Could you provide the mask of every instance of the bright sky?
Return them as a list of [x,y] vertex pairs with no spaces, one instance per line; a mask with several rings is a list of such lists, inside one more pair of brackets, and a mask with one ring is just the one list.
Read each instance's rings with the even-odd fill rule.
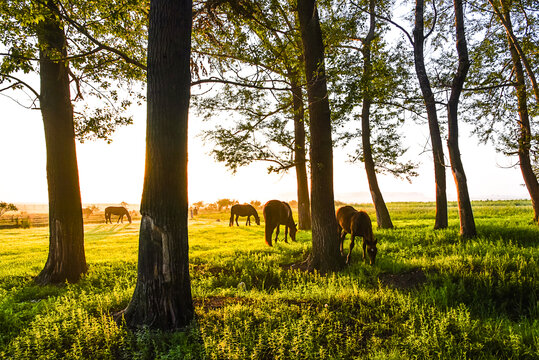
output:
[[[144,171],[146,108],[139,108],[135,110],[134,124],[118,130],[111,145],[101,141],[77,144],[77,151],[82,199],[84,204],[126,202],[132,204],[140,203]],[[0,201],[19,203],[47,203],[47,193],[45,144],[40,111],[24,109],[5,97],[0,96],[0,143],[2,147],[0,186]],[[191,203],[198,201],[213,202],[221,198],[230,198],[245,202],[256,199],[263,202],[272,199],[292,200],[296,198],[296,179],[293,171],[285,175],[267,174],[266,164],[254,164],[233,175],[221,164],[215,162],[208,154],[211,148],[198,137],[202,127],[207,126],[192,114],[189,121],[189,198]],[[510,160],[495,152],[491,146],[477,145],[476,138],[468,139],[469,127],[461,127],[461,151],[468,180],[469,190],[472,199],[529,199],[519,169],[500,168],[510,164]],[[412,184],[389,176],[379,176],[379,182],[386,201],[432,201],[435,194],[432,158],[430,152],[424,153],[423,149],[428,137],[427,125],[410,128],[405,134],[410,157],[421,162],[420,176],[414,179]],[[341,149],[334,149],[335,198],[342,201],[355,202],[371,202],[363,164],[352,164],[347,162],[347,154]],[[456,200],[455,187],[451,173],[448,168],[448,199]]]

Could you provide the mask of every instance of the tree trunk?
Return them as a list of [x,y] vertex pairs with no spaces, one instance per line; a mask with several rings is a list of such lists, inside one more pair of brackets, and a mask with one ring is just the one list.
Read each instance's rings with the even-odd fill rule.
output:
[[336,270],[342,267],[344,263],[339,250],[338,228],[335,215],[333,183],[333,168],[331,130],[331,121],[324,65],[324,50],[318,14],[314,0],[298,0],[297,6],[302,40],[303,45],[310,119],[311,183],[312,242],[312,252],[308,260],[308,268],[324,272]]
[[372,148],[370,138],[370,109],[372,102],[371,84],[372,80],[371,45],[375,35],[376,19],[375,12],[375,0],[370,0],[369,4],[370,16],[370,25],[369,32],[363,42],[363,58],[364,62],[363,73],[363,84],[365,88],[362,106],[362,142],[365,167],[371,195],[376,212],[377,222],[377,226],[384,229],[393,228],[393,226],[390,215],[378,185],[374,161],[372,155]]
[[415,26],[413,31],[414,43],[414,59],[416,72],[426,107],[434,161],[434,165],[436,189],[436,216],[434,229],[438,229],[447,228],[448,224],[447,213],[446,180],[445,167],[443,149],[438,120],[437,116],[435,99],[431,89],[430,82],[426,70],[424,62],[424,0],[416,0],[415,17]]
[[66,37],[60,23],[48,9],[43,10],[44,19],[38,26],[38,40],[40,48],[40,104],[44,125],[47,155],[47,173],[49,200],[49,254],[44,268],[35,280],[40,284],[58,284],[66,281],[75,282],[87,271],[84,249],[84,239],[81,200],[76,152],[72,104],[71,104],[67,63],[63,61],[57,61],[53,59],[67,57]]
[[539,223],[539,184],[537,178],[534,173],[530,158],[530,153],[531,139],[532,135],[527,104],[527,93],[524,72],[520,57],[511,39],[510,34],[512,31],[512,24],[509,10],[505,2],[501,1],[503,11],[507,28],[508,45],[510,50],[516,82],[515,88],[518,105],[520,135],[518,149],[519,162],[523,178],[530,195],[534,212],[534,222]]
[[448,145],[451,167],[457,190],[460,225],[460,235],[467,237],[473,237],[477,235],[471,203],[468,191],[466,176],[461,159],[458,140],[458,105],[460,96],[470,65],[465,35],[464,20],[464,13],[462,0],[454,0],[456,35],[456,44],[459,60],[459,65],[452,84],[450,98],[447,105],[448,117]]
[[150,7],[150,20],[148,46],[148,107],[145,175],[141,206],[142,217],[139,239],[138,274],[136,287],[130,303],[123,313],[128,326],[136,328],[143,326],[165,330],[181,328],[190,323],[194,316],[188,264],[188,242],[187,151],[187,131],[190,90],[190,60],[192,15],[192,2],[188,0],[175,1],[165,0],[152,0]]
[[310,202],[306,164],[305,133],[304,108],[302,90],[299,84],[298,74],[290,76],[293,100],[294,118],[294,128],[295,144],[294,149],[298,199],[298,229],[303,230],[311,230],[311,223]]

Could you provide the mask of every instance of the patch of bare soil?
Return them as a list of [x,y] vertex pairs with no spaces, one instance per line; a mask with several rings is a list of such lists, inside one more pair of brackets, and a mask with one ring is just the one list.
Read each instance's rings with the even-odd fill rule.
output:
[[426,277],[424,272],[420,269],[415,269],[405,273],[394,274],[384,273],[379,275],[379,278],[382,284],[393,287],[393,288],[407,290],[415,288],[421,285],[426,282]]

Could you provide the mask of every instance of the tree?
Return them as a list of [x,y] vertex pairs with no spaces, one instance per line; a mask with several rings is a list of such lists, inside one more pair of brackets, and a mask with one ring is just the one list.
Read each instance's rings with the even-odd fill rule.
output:
[[[519,121],[518,157],[521,170],[524,180],[530,194],[534,211],[534,222],[539,223],[539,185],[538,180],[534,173],[530,157],[530,151],[532,140],[532,134],[527,101],[528,98],[523,66],[524,57],[519,54],[517,43],[513,39],[513,29],[510,12],[510,4],[504,1],[500,1],[502,15],[500,18],[504,25],[506,30],[508,46],[510,51],[514,74],[516,82],[515,89],[518,107]],[[492,1],[491,4],[496,11],[497,8]]]
[[464,12],[462,0],[454,0],[456,40],[456,45],[459,59],[457,72],[455,74],[451,88],[451,94],[447,105],[448,119],[448,146],[452,172],[456,184],[457,190],[460,225],[460,234],[467,237],[472,237],[477,235],[472,208],[468,190],[466,177],[460,154],[458,139],[458,108],[459,100],[470,65],[464,26]]
[[192,17],[192,2],[188,0],[151,0],[148,48],[148,108],[145,176],[141,206],[141,225],[139,239],[139,250],[137,283],[131,302],[122,313],[128,326],[164,329],[176,329],[187,325],[194,317],[189,273],[188,254],[187,150],[187,131],[191,76],[190,67]]
[[516,2],[508,1],[490,1],[486,3],[473,3],[475,33],[484,33],[489,35],[478,39],[471,47],[474,60],[471,69],[470,84],[466,96],[470,100],[468,107],[470,114],[467,120],[475,126],[475,131],[483,142],[492,141],[499,152],[518,159],[513,165],[520,167],[524,181],[531,198],[534,211],[534,222],[539,222],[539,184],[533,168],[533,162],[539,154],[539,141],[538,130],[532,119],[538,116],[539,107],[534,102],[535,93],[533,72],[528,72],[527,78],[524,71],[538,62],[537,56],[539,47],[538,8],[537,2],[531,1]]
[[[127,101],[118,106],[113,103],[120,98],[108,80],[115,77],[120,84],[124,78],[132,79],[137,72],[124,67],[125,62],[112,60],[112,45],[118,44],[114,37],[107,45],[101,44],[95,47],[96,39],[91,37],[89,29],[97,29],[97,35],[107,33],[106,29],[124,41],[129,33],[114,31],[109,21],[118,17],[94,15],[109,11],[120,17],[123,11],[132,12],[132,6],[106,7],[93,2],[87,7],[87,2],[71,1],[67,9],[61,1],[30,1],[21,0],[0,3],[0,40],[7,52],[1,54],[0,81],[4,86],[1,91],[22,91],[29,95],[31,108],[35,108],[38,102],[43,118],[47,151],[47,176],[49,191],[49,226],[50,230],[49,255],[44,268],[35,280],[40,284],[71,282],[77,281],[86,270],[83,235],[82,212],[75,147],[75,132],[81,139],[94,137],[108,139],[116,125],[131,123],[130,119],[121,115],[119,110],[129,106]],[[110,106],[101,106],[93,112],[88,108],[74,112],[73,102],[81,100],[86,96],[108,101]],[[35,90],[29,81],[22,78],[25,74],[40,71],[40,91]],[[77,13],[93,17],[87,28],[77,25]],[[76,97],[71,99],[70,81],[73,81]],[[108,19],[109,23],[105,26],[98,19]],[[130,20],[139,19],[135,15]],[[39,65],[39,70],[35,66],[36,61]],[[88,11],[76,11],[82,8]],[[126,22],[129,26],[135,22]]]
[[308,268],[324,272],[340,269],[344,263],[338,247],[338,235],[334,204],[332,147],[331,132],[331,115],[329,105],[324,64],[324,48],[318,13],[315,0],[297,0],[297,10],[301,33],[303,48],[309,105],[310,127],[311,188],[312,240],[312,251],[308,260]]
[[[217,0],[208,2],[207,15],[198,19],[199,29],[195,33],[200,64],[208,63],[215,74],[214,81],[224,83],[216,95],[212,92],[198,101],[197,106],[208,118],[214,116],[216,112],[233,111],[235,117],[240,114],[233,127],[221,126],[205,132],[205,139],[217,144],[211,152],[218,161],[223,161],[234,173],[237,168],[258,161],[269,162],[268,172],[280,173],[295,167],[297,183],[299,229],[311,229],[310,206],[306,164],[306,142],[303,85],[301,81],[301,42],[295,25],[294,14],[288,1],[256,1]],[[286,127],[293,120],[293,129]],[[246,75],[252,71],[253,75]]]
[[425,40],[431,34],[436,21],[434,20],[433,28],[425,36],[424,31],[424,0],[416,0],[415,13],[415,25],[413,31],[413,39],[409,36],[411,42],[414,50],[414,60],[416,72],[427,113],[434,163],[436,190],[436,215],[434,228],[437,229],[447,228],[448,224],[447,215],[447,206],[446,183],[445,162],[436,107],[436,101],[433,93],[431,87],[425,64],[424,49]]
[[238,201],[237,200],[233,200],[226,198],[222,199],[219,199],[216,203],[218,207],[219,212],[220,211],[224,208],[227,209],[231,206],[238,203]]
[[[67,58],[67,41],[61,25],[54,12],[43,6],[41,14],[45,17],[38,23],[37,34],[40,51],[40,77],[41,89],[39,98],[43,119],[47,152],[47,176],[49,191],[49,225],[50,229],[49,254],[44,268],[35,280],[40,284],[59,283],[66,281],[76,282],[87,269],[84,250],[82,210],[75,145],[73,114],[70,94],[68,68],[65,60],[54,60],[59,56],[63,59]],[[48,6],[56,6],[51,1]]]
[[18,211],[18,208],[13,204],[12,203],[0,202],[0,217],[5,213],[9,211]]
[[383,228],[393,228],[389,213],[381,192],[379,188],[375,170],[375,165],[372,155],[370,135],[370,108],[373,100],[370,90],[372,79],[372,72],[371,51],[372,45],[375,35],[376,27],[375,0],[369,0],[370,25],[369,30],[363,41],[363,73],[362,77],[363,83],[366,88],[364,94],[361,119],[362,125],[362,139],[364,162],[371,194],[376,211],[377,223],[378,227]]

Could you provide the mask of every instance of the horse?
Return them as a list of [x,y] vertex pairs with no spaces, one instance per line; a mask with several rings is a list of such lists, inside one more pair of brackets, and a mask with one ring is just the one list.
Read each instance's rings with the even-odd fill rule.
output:
[[127,216],[129,222],[131,225],[132,221],[131,216],[126,208],[121,206],[119,207],[111,207],[113,206],[105,208],[105,217],[106,223],[110,222],[112,225],[111,216],[112,215],[119,215],[117,223],[122,222],[123,224],[123,219],[124,215]]
[[250,217],[254,216],[257,225],[260,225],[260,219],[258,214],[256,210],[253,206],[249,204],[245,204],[241,205],[237,204],[231,207],[231,214],[229,224],[229,226],[233,226],[234,222],[234,215],[235,217],[235,221],[238,227],[239,226],[238,221],[239,216],[247,216],[246,226],[251,224]]
[[82,214],[87,218],[89,218],[93,213],[93,208],[88,207],[83,209],[82,210]]
[[344,241],[347,233],[351,235],[351,240],[349,252],[347,256],[346,263],[348,264],[350,261],[352,250],[354,246],[356,236],[364,237],[362,246],[363,250],[363,259],[366,260],[366,252],[367,254],[371,265],[374,264],[377,251],[377,240],[374,239],[372,228],[372,223],[368,214],[364,211],[358,211],[350,206],[343,206],[337,210],[336,216],[338,224],[340,249],[341,255],[344,256],[343,249]]
[[265,241],[267,245],[272,246],[272,242],[271,238],[275,227],[276,229],[275,243],[277,241],[280,225],[285,225],[285,238],[284,240],[287,244],[287,237],[288,229],[290,229],[290,236],[292,241],[296,241],[296,236],[297,228],[292,215],[292,211],[289,204],[285,202],[277,200],[270,200],[264,205],[263,214],[265,221]]

